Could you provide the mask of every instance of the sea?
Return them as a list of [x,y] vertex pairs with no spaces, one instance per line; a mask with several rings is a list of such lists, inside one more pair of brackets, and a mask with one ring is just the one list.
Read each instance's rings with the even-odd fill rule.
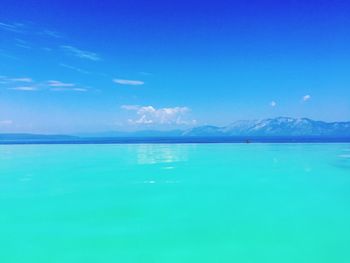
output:
[[160,143],[50,144],[0,144],[0,263],[95,263],[106,262],[129,263],[264,263],[346,263],[350,262],[350,143],[194,143]]

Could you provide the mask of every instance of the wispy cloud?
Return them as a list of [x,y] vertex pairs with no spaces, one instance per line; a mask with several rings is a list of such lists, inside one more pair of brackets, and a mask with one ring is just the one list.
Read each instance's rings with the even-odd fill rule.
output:
[[271,107],[276,107],[277,105],[278,104],[274,101],[271,101],[270,104]]
[[7,22],[2,22],[4,21],[0,22],[0,30],[2,30],[17,33],[24,35],[36,35],[47,36],[53,38],[62,38],[61,34],[53,30],[39,28],[41,27],[39,26],[34,23],[30,22],[23,23]]
[[89,90],[85,88],[70,88],[58,87],[54,87],[56,88],[51,88],[50,91],[71,91],[82,92],[86,92]]
[[113,82],[121,85],[134,85],[132,86],[143,85],[144,83],[144,82],[139,80],[135,80],[121,79],[113,79]]
[[21,23],[8,23],[0,22],[0,29],[7,31],[18,33],[22,33],[23,32],[23,28],[25,26]]
[[90,89],[78,84],[70,83],[63,82],[58,80],[53,80],[43,81],[37,82],[30,78],[26,77],[22,77],[12,78],[5,76],[0,76],[0,85],[5,88],[9,90],[24,91],[46,91],[44,90],[53,91],[65,91],[86,92]]
[[75,71],[81,73],[86,74],[90,74],[90,72],[79,68],[77,67],[76,67],[62,63],[58,64],[62,67]]
[[12,78],[8,79],[11,81],[18,82],[24,82],[29,83],[34,81],[30,78],[26,77],[21,77],[19,78]]
[[73,83],[67,83],[56,80],[51,80],[47,82],[47,84],[50,88],[50,91],[70,91],[83,92],[87,92],[88,90],[87,88],[83,87],[78,87],[80,86]]
[[138,73],[145,76],[150,76],[154,74],[151,73],[142,71]]
[[13,123],[13,121],[11,120],[0,120],[0,126],[5,126],[14,124]]
[[66,45],[64,45],[60,47],[67,53],[74,56],[84,59],[92,60],[93,61],[97,61],[102,59],[96,54],[97,53],[82,50],[72,46]]
[[72,83],[66,83],[59,81],[55,80],[51,80],[47,82],[47,85],[51,87],[72,87],[76,85]]
[[85,88],[74,88],[71,90],[81,92],[85,92],[89,90]]
[[125,110],[132,111],[136,112],[137,118],[135,119],[130,119],[127,121],[131,124],[169,124],[184,125],[195,124],[195,120],[191,120],[189,121],[184,119],[184,116],[191,110],[187,107],[178,107],[156,108],[152,106],[125,105],[122,105],[121,108]]
[[37,90],[37,88],[35,84],[32,79],[33,78],[25,77],[16,77],[0,76],[0,85],[6,88],[11,90],[28,91],[32,91]]
[[302,97],[302,101],[306,102],[307,101],[311,99],[311,95],[306,95]]
[[62,35],[61,34],[57,32],[52,30],[46,30],[48,29],[44,30],[40,32],[39,33],[39,34],[44,35],[55,38],[62,38]]
[[[62,34],[56,31],[47,29],[44,29],[32,22],[21,23],[9,22],[5,22],[1,21],[0,24],[0,30],[7,31],[23,35],[40,36],[46,36],[52,38],[63,38]],[[19,42],[18,46],[23,45],[23,42],[21,45]]]
[[5,76],[0,76],[0,83],[2,84],[17,83],[15,82],[30,83],[34,81],[30,78],[26,77],[15,77],[13,78]]
[[22,39],[17,38],[13,41],[15,41],[15,45],[18,47],[26,49],[31,49],[31,45],[26,41]]
[[37,91],[38,89],[37,87],[33,86],[18,86],[20,87],[15,87],[9,88],[10,90],[25,91]]

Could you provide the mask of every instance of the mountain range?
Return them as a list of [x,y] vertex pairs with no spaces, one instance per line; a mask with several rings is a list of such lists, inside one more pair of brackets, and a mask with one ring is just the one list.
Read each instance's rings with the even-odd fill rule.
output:
[[223,127],[208,125],[200,126],[184,130],[172,130],[168,131],[148,130],[129,132],[123,132],[117,131],[93,133],[85,133],[70,135],[51,135],[29,134],[8,134],[0,133],[0,141],[26,141],[30,140],[65,141],[77,141],[82,140],[86,141],[90,138],[100,139],[107,138],[211,138],[224,137],[228,138],[237,137],[245,138],[256,137],[321,137],[350,138],[350,122],[331,122],[317,121],[306,118],[277,117],[259,120],[254,120],[250,121],[244,120],[234,122],[231,124]]
[[187,130],[173,130],[167,131],[147,130],[131,132],[108,132],[84,134],[76,134],[80,137],[162,137],[206,137],[239,136],[319,136],[342,137],[350,137],[350,122],[331,122],[317,121],[306,118],[277,117],[259,120],[242,120],[234,122],[229,125],[220,127],[219,126],[207,125],[191,128]]
[[183,136],[323,136],[346,137],[350,136],[350,122],[331,122],[317,121],[306,118],[276,117],[278,118],[272,118],[260,120],[246,121],[237,121],[227,126],[222,127],[212,126],[200,126],[187,130],[182,133]]

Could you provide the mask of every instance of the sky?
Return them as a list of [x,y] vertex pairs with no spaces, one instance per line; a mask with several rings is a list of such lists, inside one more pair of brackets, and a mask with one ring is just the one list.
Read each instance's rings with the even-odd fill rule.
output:
[[238,120],[271,118],[279,116],[304,117],[327,121],[350,121],[350,2],[325,0],[309,1],[296,0],[274,1],[265,0],[227,1],[222,0],[208,1],[180,0],[176,1],[128,0],[81,1],[55,0],[46,1],[22,0],[1,0],[0,5],[0,132],[65,133],[159,129],[185,129],[195,126],[208,124],[222,126]]

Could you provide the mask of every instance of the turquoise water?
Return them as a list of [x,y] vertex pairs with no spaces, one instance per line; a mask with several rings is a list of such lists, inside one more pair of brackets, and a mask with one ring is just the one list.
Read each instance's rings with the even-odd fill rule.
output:
[[343,262],[350,263],[350,144],[210,144],[156,145],[0,145],[0,262],[76,262],[164,263],[197,262],[300,262]]

